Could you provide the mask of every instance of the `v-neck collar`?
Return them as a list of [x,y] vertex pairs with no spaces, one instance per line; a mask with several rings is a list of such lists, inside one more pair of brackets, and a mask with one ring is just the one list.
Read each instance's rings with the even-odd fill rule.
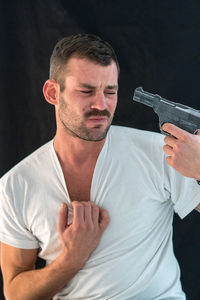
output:
[[[90,200],[95,202],[94,195],[94,189],[96,185],[97,179],[99,175],[102,164],[103,158],[105,154],[107,151],[107,149],[109,141],[109,130],[107,134],[105,142],[98,156],[95,166],[92,178],[90,192]],[[51,142],[51,151],[55,169],[59,179],[60,179],[61,182],[64,190],[65,191],[68,204],[69,205],[71,206],[71,201],[67,187],[65,180],[63,171],[57,155],[54,146],[54,138]]]

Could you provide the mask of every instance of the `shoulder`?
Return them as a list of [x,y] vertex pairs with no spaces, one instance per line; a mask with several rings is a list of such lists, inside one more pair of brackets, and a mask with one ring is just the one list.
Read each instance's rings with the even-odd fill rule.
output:
[[142,148],[147,146],[150,147],[162,147],[164,143],[164,137],[162,134],[155,132],[147,131],[128,127],[116,126],[112,125],[110,129],[110,136],[113,141],[114,142],[119,144],[119,142],[122,143],[134,144],[136,146],[142,147]]
[[36,177],[43,168],[42,165],[49,165],[50,155],[51,150],[53,143],[53,141],[49,141],[49,142],[39,148],[25,158],[16,165],[5,174],[3,175],[4,176],[0,179],[1,185],[5,185],[9,183],[10,181],[10,184],[20,178],[20,177],[25,179],[29,177],[34,174],[35,174]]

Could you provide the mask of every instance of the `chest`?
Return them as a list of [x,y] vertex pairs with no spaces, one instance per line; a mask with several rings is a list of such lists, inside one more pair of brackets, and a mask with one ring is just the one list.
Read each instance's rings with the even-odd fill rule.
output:
[[65,170],[64,174],[66,186],[68,191],[69,196],[71,201],[90,201],[90,193],[92,180],[93,174],[93,168],[89,167],[88,170]]
[[[153,176],[144,176],[146,175],[142,168],[137,168],[138,172],[133,172],[135,165],[134,161],[128,165],[121,164],[120,160],[116,167],[110,159],[107,166],[99,163],[94,172],[94,168],[88,168],[76,170],[68,170],[63,172],[68,193],[71,201],[87,201],[92,200],[99,206],[104,208],[108,211],[110,218],[110,222],[103,236],[97,252],[100,253],[106,249],[110,248],[111,253],[124,244],[125,249],[138,245],[147,240],[154,231],[155,227],[160,232],[156,234],[159,242],[166,231],[165,224],[171,214],[172,208],[168,205],[169,201],[164,201],[163,197],[158,192],[152,180],[156,173],[150,174]],[[39,241],[41,249],[41,257],[52,260],[52,256],[48,249],[55,249],[55,255],[57,255],[60,245],[58,236],[55,229],[57,225],[57,218],[61,202],[66,201],[70,209],[71,207],[64,184],[63,177],[58,177],[56,173],[53,180],[51,176],[46,184],[41,185],[36,189],[32,183],[27,192],[27,198],[30,201],[25,202],[26,207],[21,210],[26,212],[24,218],[28,228]],[[158,175],[155,181],[161,186]],[[134,242],[131,247],[128,241]],[[147,180],[140,180],[143,178]]]

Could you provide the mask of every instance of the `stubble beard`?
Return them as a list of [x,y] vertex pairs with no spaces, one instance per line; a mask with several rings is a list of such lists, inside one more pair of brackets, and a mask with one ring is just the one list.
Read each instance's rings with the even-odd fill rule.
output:
[[74,112],[70,110],[68,106],[64,101],[64,99],[60,98],[60,107],[58,112],[60,120],[64,128],[67,132],[69,134],[74,137],[80,138],[80,139],[88,141],[95,141],[97,142],[102,140],[105,138],[110,127],[113,119],[113,116],[106,110],[104,111],[92,110],[88,112],[83,116],[84,120],[92,116],[106,116],[108,121],[108,123],[105,129],[102,129],[103,125],[100,124],[95,126],[91,128],[87,128],[82,120]]

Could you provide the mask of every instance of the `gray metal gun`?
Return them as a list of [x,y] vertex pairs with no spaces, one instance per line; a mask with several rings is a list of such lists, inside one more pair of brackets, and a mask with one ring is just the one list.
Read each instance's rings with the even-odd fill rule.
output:
[[153,109],[157,114],[159,118],[159,123],[160,129],[163,134],[169,135],[168,133],[163,131],[160,127],[165,123],[171,123],[189,132],[190,133],[195,134],[200,127],[200,111],[194,109],[185,105],[167,100],[156,94],[152,94],[144,91],[141,86],[135,89],[133,99],[134,101],[142,103],[153,108]]

